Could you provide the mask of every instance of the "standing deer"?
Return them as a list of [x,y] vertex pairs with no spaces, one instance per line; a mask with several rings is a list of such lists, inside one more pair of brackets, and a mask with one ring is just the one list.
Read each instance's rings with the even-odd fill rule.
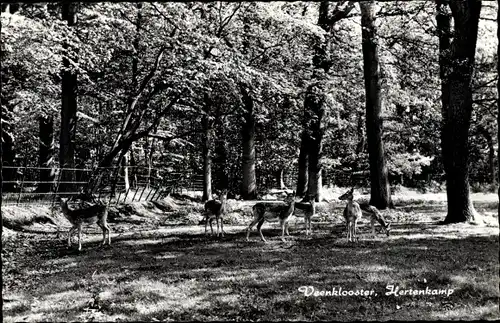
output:
[[265,221],[269,221],[274,219],[278,219],[280,223],[282,234],[281,240],[284,242],[285,240],[284,236],[285,234],[289,235],[288,226],[288,221],[290,217],[293,213],[295,208],[295,190],[292,194],[288,194],[284,201],[286,203],[280,203],[260,202],[255,204],[252,209],[253,215],[254,217],[247,229],[246,241],[249,241],[249,235],[252,228],[257,223],[257,229],[263,242],[267,242],[264,237],[261,230],[262,226]]
[[316,205],[315,203],[316,195],[310,198],[309,202],[296,202],[295,205],[295,209],[301,210],[304,214],[305,227],[306,231],[306,236],[312,233],[311,224],[311,220],[312,216],[314,216],[316,212]]
[[102,244],[106,245],[106,231],[108,234],[108,244],[111,245],[110,229],[107,221],[108,209],[108,205],[94,205],[84,209],[71,210],[68,205],[68,199],[64,199],[60,198],[60,204],[63,214],[72,225],[68,233],[68,248],[71,248],[71,237],[74,231],[78,229],[78,251],[81,251],[81,240],[82,224],[92,224],[96,223],[103,230],[103,240]]
[[380,212],[376,207],[372,206],[367,203],[362,203],[360,204],[354,201],[353,202],[354,194],[354,188],[353,188],[341,196],[340,195],[339,200],[347,200],[347,204],[344,210],[343,215],[346,221],[347,233],[347,240],[354,242],[355,239],[357,239],[356,233],[357,229],[357,222],[363,214],[369,214],[372,231],[372,236],[375,236],[375,221],[379,222],[382,228],[385,232],[388,237],[390,233],[390,222],[386,221]]
[[205,220],[205,234],[207,234],[207,225],[210,221],[211,234],[213,235],[213,226],[212,226],[214,218],[215,218],[217,226],[217,237],[219,237],[219,220],[220,222],[221,232],[221,236],[224,237],[223,222],[223,218],[227,208],[227,198],[228,190],[224,189],[220,196],[220,201],[214,200],[210,200],[205,203],[205,212],[204,216]]

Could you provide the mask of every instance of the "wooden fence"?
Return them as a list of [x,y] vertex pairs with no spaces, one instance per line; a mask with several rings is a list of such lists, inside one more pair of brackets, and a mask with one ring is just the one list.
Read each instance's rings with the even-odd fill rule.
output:
[[[79,195],[89,184],[93,175],[97,173],[94,169],[65,168],[21,167],[11,166],[5,166],[1,169],[3,173],[2,192],[2,204],[52,204],[57,196],[64,196],[68,197]],[[97,171],[103,176],[99,186],[95,191],[95,197],[99,200],[109,199],[111,203],[130,202],[144,200],[157,200],[165,196],[170,192],[176,192],[184,190],[200,189],[202,182],[199,178],[180,173],[174,173],[154,168],[128,166],[128,186],[123,171],[123,167],[102,168]]]

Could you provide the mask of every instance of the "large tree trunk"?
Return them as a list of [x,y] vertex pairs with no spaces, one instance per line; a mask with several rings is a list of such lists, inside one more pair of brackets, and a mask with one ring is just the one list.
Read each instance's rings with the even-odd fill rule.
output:
[[1,11],[4,12],[12,14],[16,13],[19,9],[19,3],[2,3],[1,7],[2,5]]
[[208,93],[205,93],[204,102],[205,100],[203,120],[202,121],[204,133],[202,148],[203,160],[203,192],[202,201],[212,200],[212,173],[211,166],[212,162],[211,158],[212,138],[212,121],[210,120],[211,102]]
[[253,99],[246,85],[241,85],[242,100],[245,108],[244,121],[241,132],[242,136],[243,153],[242,154],[242,170],[243,174],[241,194],[243,199],[246,200],[255,199],[257,194],[255,168],[255,128],[254,103]]
[[129,152],[128,152],[124,154],[122,161],[122,166],[121,164],[123,171],[124,183],[125,195],[130,189],[129,170]]
[[53,180],[55,176],[54,161],[54,122],[51,116],[44,117],[42,115],[39,119],[39,167],[41,167],[39,177],[40,183],[37,190],[40,192],[50,192]]
[[280,189],[286,189],[286,186],[284,182],[284,169],[281,168],[275,172],[276,178],[277,187]]
[[308,191],[303,201],[308,201],[312,197],[316,196],[316,201],[321,200],[322,176],[321,178],[322,166],[322,151],[326,108],[325,104],[326,100],[326,90],[323,84],[319,83],[312,84],[308,89],[304,103],[305,110],[310,113],[308,127],[309,128],[308,153],[309,158]]
[[[437,24],[437,31],[439,39],[439,62],[440,68],[441,90],[441,97],[442,107],[441,111],[442,119],[442,125],[447,124],[447,117],[449,102],[449,87],[447,73],[448,58],[451,42],[451,13],[449,13],[447,5],[448,0],[436,0],[437,10],[436,20]],[[442,158],[443,166],[445,170],[447,169],[449,160],[444,158],[447,148],[445,136],[445,129],[443,125],[440,131]]]
[[228,152],[226,138],[224,122],[223,118],[217,118],[215,122],[214,129],[216,133],[217,140],[217,144],[215,146],[215,154],[217,159],[215,163],[216,167],[215,170],[216,172],[217,188],[221,190],[230,187],[229,183],[227,163],[228,156]]
[[137,10],[136,29],[135,36],[133,44],[134,50],[134,54],[132,60],[132,88],[134,92],[138,90],[138,75],[139,51],[139,46],[141,35],[142,13],[142,3],[138,2],[136,4]]
[[489,181],[491,185],[495,185],[496,183],[495,157],[495,155],[493,137],[489,132],[488,130],[480,126],[479,127],[479,132],[482,134],[485,139],[487,143],[488,149],[488,164],[490,179]]
[[392,206],[391,194],[388,179],[388,174],[384,152],[383,135],[383,121],[381,115],[382,106],[381,97],[381,89],[378,51],[375,30],[375,5],[374,1],[360,2],[362,31],[362,44],[366,98],[366,120],[367,138],[370,168],[371,194],[370,204],[375,206],[380,209],[384,209]]
[[[14,145],[14,139],[12,133],[11,125],[0,120],[2,126],[1,137],[1,141],[0,143],[2,151],[2,172],[2,187],[4,192],[10,192],[14,190],[14,183],[4,183],[7,182],[14,181],[16,176],[16,170],[9,167],[14,167],[15,154]],[[6,119],[8,117],[3,117]]]
[[358,120],[356,133],[357,135],[357,140],[358,142],[356,148],[356,155],[363,153],[365,146],[365,138],[363,114],[361,111],[358,115]]
[[448,51],[440,52],[443,83],[443,115],[442,144],[443,162],[446,175],[448,210],[444,223],[468,222],[475,222],[477,214],[470,199],[469,176],[468,164],[469,160],[469,132],[472,109],[472,78],[474,66],[479,17],[481,9],[481,0],[472,0],[467,2],[459,1],[453,1],[449,2],[454,22],[454,37]]
[[[61,114],[60,147],[59,162],[61,168],[75,168],[75,143],[77,115],[77,75],[75,71],[71,70],[71,66],[69,58],[64,55],[63,60],[64,69],[62,73],[62,101]],[[69,27],[77,25],[77,3],[68,2],[62,4],[62,19],[67,21]],[[62,171],[61,182],[71,182],[75,181],[75,173],[73,170],[67,171]],[[71,191],[74,187],[69,183],[64,183],[59,186],[59,191]],[[66,41],[62,47],[67,51],[67,55],[74,52]]]
[[[308,111],[305,105],[303,127],[299,157],[299,170],[297,186],[297,196],[304,196],[304,201],[307,201],[311,195],[319,194],[322,186],[321,173],[318,168],[321,170],[320,159],[321,151],[314,152],[315,156],[311,157],[310,154],[311,149],[321,150],[322,143],[311,140],[309,127],[315,114]],[[329,1],[321,1],[319,5],[318,26],[328,33],[332,32],[332,27],[339,21],[347,16],[354,7],[354,1],[341,1],[337,2],[335,8],[331,10]],[[315,69],[323,71],[327,73],[333,65],[331,54],[328,50],[329,46],[330,37],[325,37],[325,41],[315,44],[314,49],[313,64]],[[314,168],[312,171],[310,167]]]
[[[498,142],[500,145],[500,0],[499,0],[497,4],[498,9],[497,18],[497,38],[499,42],[497,48],[497,75],[498,79],[497,86],[497,99],[498,97],[497,106],[497,130]],[[498,220],[500,226],[500,147],[497,152],[497,159],[499,168],[497,172],[498,178],[498,182],[499,186],[498,191],[499,200],[498,209]]]
[[305,195],[307,191],[308,185],[308,172],[309,164],[308,147],[309,137],[305,128],[302,133],[300,150],[298,162],[298,167],[299,169],[297,187],[296,192],[297,196],[301,197]]

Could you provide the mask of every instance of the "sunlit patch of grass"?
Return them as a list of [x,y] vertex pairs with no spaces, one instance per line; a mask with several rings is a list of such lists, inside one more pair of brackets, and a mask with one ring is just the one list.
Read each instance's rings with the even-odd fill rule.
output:
[[498,303],[492,303],[487,305],[473,306],[461,306],[457,308],[449,308],[445,311],[440,311],[438,310],[431,312],[428,318],[432,320],[461,320],[499,320],[498,311]]
[[[11,300],[4,304],[5,321],[35,321],[194,320],[330,320],[393,320],[481,318],[498,318],[498,282],[498,223],[487,226],[474,226],[466,224],[439,226],[434,218],[446,216],[444,208],[422,204],[425,207],[383,211],[385,215],[395,218],[390,238],[380,233],[372,239],[367,219],[361,220],[358,243],[348,243],[345,238],[345,228],[339,218],[330,213],[328,221],[315,221],[313,225],[314,235],[306,237],[303,233],[303,218],[296,216],[285,244],[280,241],[281,233],[276,222],[262,227],[268,244],[261,243],[254,227],[249,242],[245,242],[245,230],[251,215],[235,212],[240,218],[239,226],[227,225],[225,238],[205,237],[203,226],[183,226],[113,225],[112,247],[107,248],[96,247],[101,234],[95,229],[85,237],[84,249],[80,253],[66,249],[64,238],[54,243],[53,236],[25,235],[21,243],[6,244],[6,248],[13,251],[24,250],[24,243],[33,247],[34,251],[21,257],[12,256],[16,263],[15,270],[8,271],[7,280],[21,280],[25,285],[9,285],[3,297]],[[298,291],[298,287],[310,285],[318,288],[373,289],[379,294],[375,297],[306,297]],[[389,297],[384,295],[387,283],[406,288],[452,288],[456,291],[450,296]],[[167,212],[159,217],[166,223],[180,223],[185,220],[181,217],[170,221]],[[241,202],[239,210],[248,210],[251,203]],[[204,204],[185,201],[199,207]],[[342,208],[335,208],[335,214],[340,214]]]

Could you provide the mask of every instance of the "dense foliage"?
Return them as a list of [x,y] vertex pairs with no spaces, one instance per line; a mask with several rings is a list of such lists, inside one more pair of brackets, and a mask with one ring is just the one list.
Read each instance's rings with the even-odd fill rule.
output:
[[[241,91],[241,85],[247,86],[253,98],[256,127],[256,168],[258,187],[276,185],[277,174],[284,170],[286,185],[295,185],[305,92],[316,80],[313,76],[314,43],[330,36],[328,54],[332,65],[322,79],[328,106],[323,149],[323,174],[326,184],[349,185],[351,173],[369,170],[364,135],[364,94],[362,66],[360,15],[358,5],[328,33],[318,26],[318,3],[299,2],[109,3],[80,3],[76,28],[70,28],[61,18],[61,9],[59,4],[22,4],[15,13],[1,12],[2,115],[4,152],[12,148],[11,156],[4,155],[4,164],[38,166],[39,119],[48,116],[54,119],[57,134],[60,108],[62,57],[68,58],[78,75],[78,115],[76,141],[76,166],[96,167],[116,141],[129,113],[132,121],[129,126],[142,136],[135,139],[129,149],[134,165],[163,169],[168,171],[201,174],[203,162],[200,148],[203,136],[202,117],[207,114],[214,126],[213,177],[217,187],[221,179],[217,174],[226,174],[230,187],[237,188],[241,175],[241,126],[245,111]],[[384,139],[391,183],[423,187],[433,180],[442,183],[443,173],[439,143],[440,111],[440,85],[434,3],[427,1],[397,2],[380,2],[377,19],[383,90]],[[475,100],[471,137],[471,183],[492,183],[497,143],[495,79],[496,41],[493,4],[484,7],[480,26],[474,96]],[[212,107],[206,111],[207,97]]]

